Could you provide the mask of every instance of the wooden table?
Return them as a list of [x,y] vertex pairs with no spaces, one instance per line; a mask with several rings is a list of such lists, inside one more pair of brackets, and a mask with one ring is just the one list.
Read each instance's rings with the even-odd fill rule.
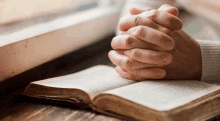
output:
[[74,105],[70,105],[69,103],[64,103],[60,104],[53,102],[45,100],[41,100],[33,98],[29,98],[21,95],[23,91],[29,82],[48,78],[58,76],[69,74],[82,70],[95,65],[101,65],[99,64],[113,66],[108,57],[108,51],[111,50],[110,43],[113,36],[110,37],[100,42],[90,46],[64,56],[53,61],[42,65],[12,78],[0,83],[0,120],[6,121],[9,120],[23,121],[26,120],[43,120],[41,121],[50,120],[57,121],[61,120],[65,121],[72,120],[93,120],[95,121],[100,120],[104,120],[115,121],[120,119],[114,118],[102,115],[103,114],[98,114],[91,110],[86,107]]
[[[115,118],[96,113],[93,111],[83,106],[73,105],[68,104],[70,103],[62,103],[62,104],[45,100],[41,100],[33,98],[30,98],[22,96],[22,93],[27,85],[32,81],[33,81],[64,75],[74,73],[92,66],[103,64],[104,65],[114,66],[110,61],[107,54],[110,49],[111,51],[110,42],[113,36],[111,36],[100,42],[90,46],[64,56],[35,68],[5,81],[0,83],[0,120],[6,121],[10,120],[21,121],[29,120],[40,121],[49,121],[51,120],[56,121],[63,120],[61,121],[78,120],[87,120],[91,121],[104,120],[114,121],[121,120]],[[206,25],[205,28],[203,27],[200,32],[194,32],[198,34],[193,34],[190,32],[195,38],[204,39],[217,39],[215,38],[211,38],[215,35],[210,35],[204,36],[205,31],[207,27]],[[183,13],[183,18],[192,16]],[[197,35],[200,33],[201,36]]]

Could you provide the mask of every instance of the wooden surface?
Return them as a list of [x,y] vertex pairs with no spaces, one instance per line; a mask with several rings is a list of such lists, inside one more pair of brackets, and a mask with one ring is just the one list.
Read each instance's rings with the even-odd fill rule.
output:
[[30,98],[22,96],[23,91],[29,82],[42,79],[58,76],[64,75],[76,72],[95,65],[101,64],[113,66],[110,62],[108,58],[107,53],[111,48],[110,46],[110,42],[113,36],[112,36],[94,45],[90,46],[69,54],[53,61],[33,69],[27,72],[21,74],[1,83],[0,84],[0,114],[0,120],[6,121],[9,120],[23,121],[26,120],[43,120],[41,121],[50,120],[56,121],[61,120],[65,121],[72,120],[95,120],[93,121],[102,120],[116,121],[120,119],[110,117],[95,113],[91,110],[84,106],[71,105],[66,102],[62,104],[45,100],[41,100],[33,98]]
[[[111,66],[115,66],[109,61],[107,53],[110,49],[111,51],[110,42],[113,36],[112,36],[100,42],[84,48],[59,58],[53,61],[47,63],[28,71],[18,75],[5,81],[0,83],[0,120],[6,121],[10,120],[15,121],[23,121],[27,120],[34,121],[49,121],[51,120],[56,121],[61,120],[65,121],[74,120],[97,121],[99,120],[108,121],[116,121],[121,120],[115,118],[96,113],[90,109],[85,106],[81,105],[74,105],[67,102],[61,103],[45,100],[41,100],[33,98],[30,98],[22,96],[23,91],[29,82],[48,78],[58,76],[74,73],[92,66],[102,64]],[[216,34],[216,38],[213,38],[214,35],[210,35],[204,36],[203,34],[206,29],[202,29],[208,27],[207,25],[201,27],[201,29],[190,31],[191,29],[187,29],[186,25],[184,29],[190,33],[190,34],[196,38],[203,39],[214,39],[218,38],[218,33],[213,33]],[[195,21],[193,22],[198,23],[200,19],[196,19],[187,13],[183,13],[184,14],[183,18],[187,16],[193,18],[188,21]],[[215,31],[212,27],[208,29]]]

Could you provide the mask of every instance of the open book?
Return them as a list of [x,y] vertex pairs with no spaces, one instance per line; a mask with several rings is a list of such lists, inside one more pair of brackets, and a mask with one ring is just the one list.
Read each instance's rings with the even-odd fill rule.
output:
[[33,97],[42,98],[56,99],[61,100],[68,100],[77,103],[84,103],[89,105],[95,110],[102,113],[117,117],[126,119],[147,120],[204,120],[209,119],[220,114],[220,87],[215,85],[211,85],[203,82],[190,80],[181,80],[176,81],[162,80],[161,81],[155,80],[148,80],[140,82],[130,80],[122,78],[118,75],[112,67],[104,66],[96,66],[77,73],[72,74],[65,76],[57,77],[49,79],[39,81],[31,82],[24,92],[24,95]]

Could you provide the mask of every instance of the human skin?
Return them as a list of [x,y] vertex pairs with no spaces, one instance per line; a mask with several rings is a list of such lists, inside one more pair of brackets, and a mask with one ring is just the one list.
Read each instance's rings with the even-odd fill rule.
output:
[[112,39],[112,48],[116,50],[109,51],[109,57],[112,62],[117,65],[116,70],[119,75],[125,78],[135,80],[158,79],[200,79],[202,74],[202,65],[201,52],[199,44],[196,40],[189,36],[188,34],[181,30],[182,26],[182,22],[176,17],[174,17],[178,15],[178,10],[175,8],[168,5],[162,5],[158,10],[142,9],[134,8],[130,11],[132,15],[124,17],[120,20],[119,25],[119,29],[121,32],[121,34]]

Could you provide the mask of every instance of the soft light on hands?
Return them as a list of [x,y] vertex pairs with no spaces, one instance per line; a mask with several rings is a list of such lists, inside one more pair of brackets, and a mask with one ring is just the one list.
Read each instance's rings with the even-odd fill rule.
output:
[[109,57],[112,62],[117,65],[116,70],[122,77],[134,80],[159,79],[200,79],[201,75],[202,62],[201,59],[201,51],[198,42],[192,38],[187,34],[181,30],[182,26],[181,20],[176,17],[178,14],[178,10],[175,8],[168,5],[163,5],[157,10],[132,8],[130,12],[132,15],[124,17],[120,20],[119,25],[120,35],[113,38],[112,43],[113,50],[109,52]]

